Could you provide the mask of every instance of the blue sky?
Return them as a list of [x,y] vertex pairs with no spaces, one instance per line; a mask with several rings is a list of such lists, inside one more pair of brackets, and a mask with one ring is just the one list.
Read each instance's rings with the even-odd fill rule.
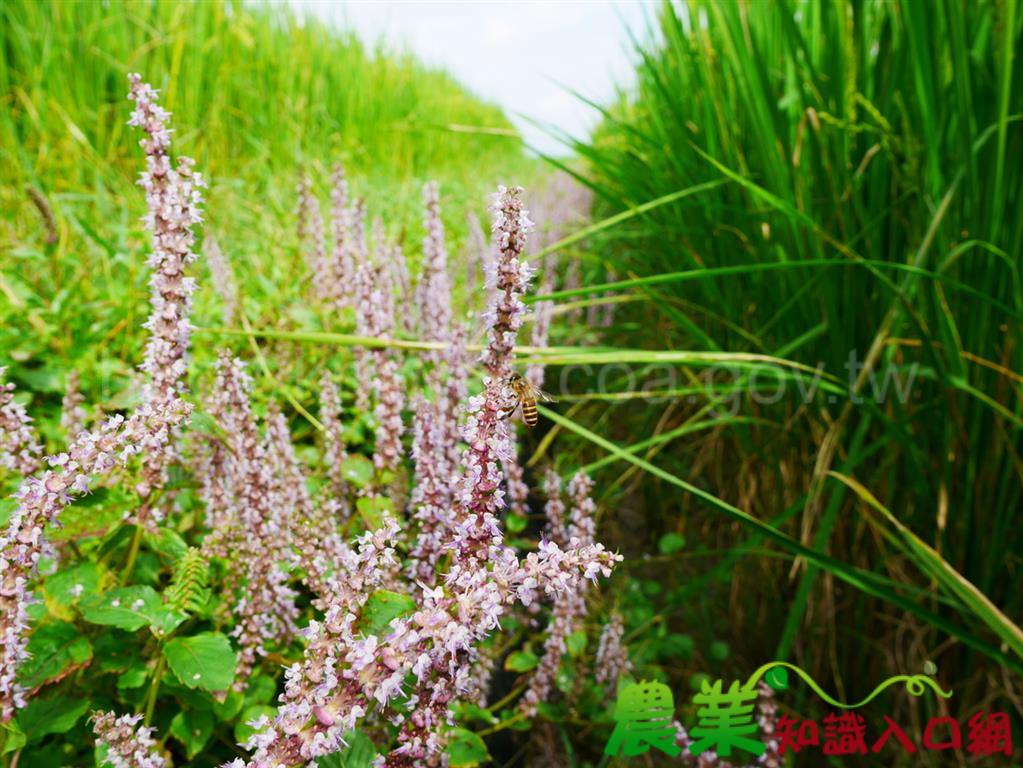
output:
[[576,136],[585,136],[597,121],[596,114],[568,92],[572,89],[602,104],[612,98],[616,84],[629,86],[633,64],[628,28],[642,39],[656,5],[642,0],[587,0],[552,2],[473,2],[390,0],[288,0],[294,8],[345,28],[353,28],[366,43],[384,42],[388,48],[409,50],[426,63],[443,67],[476,93],[503,106],[529,143],[546,152],[558,152],[560,145],[527,121],[528,116],[552,124]]

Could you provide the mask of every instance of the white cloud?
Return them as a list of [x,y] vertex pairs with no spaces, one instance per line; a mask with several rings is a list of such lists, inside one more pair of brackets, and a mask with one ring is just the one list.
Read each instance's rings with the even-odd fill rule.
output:
[[602,0],[546,2],[455,2],[451,0],[415,2],[411,0],[330,2],[326,0],[288,0],[293,7],[339,26],[353,29],[369,44],[382,40],[388,48],[410,50],[426,63],[443,67],[477,94],[504,107],[530,144],[545,152],[559,152],[560,145],[524,118],[531,118],[551,124],[573,136],[585,136],[598,120],[594,112],[566,91],[571,89],[601,104],[610,101],[617,85],[631,83],[632,64],[628,28],[643,38],[647,20],[657,11],[653,4],[639,0]]

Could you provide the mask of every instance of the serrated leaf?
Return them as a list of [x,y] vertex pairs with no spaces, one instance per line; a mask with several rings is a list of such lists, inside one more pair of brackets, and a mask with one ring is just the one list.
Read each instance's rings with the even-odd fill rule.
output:
[[387,590],[379,590],[370,595],[362,609],[358,626],[360,631],[368,635],[380,635],[387,634],[390,630],[390,623],[393,619],[408,615],[414,612],[416,608],[416,603],[410,596]]
[[218,633],[208,632],[193,636],[172,639],[163,647],[163,654],[170,668],[183,685],[189,688],[198,688],[208,691],[226,691],[233,683],[237,657],[227,637]]
[[130,631],[135,631],[161,617],[165,612],[161,597],[149,586],[130,586],[115,589],[95,597],[85,603],[82,607],[83,618],[90,623],[116,627]]
[[685,545],[685,538],[679,534],[674,532],[669,532],[661,536],[658,543],[658,548],[661,553],[666,555],[670,555],[683,549]]
[[49,734],[65,733],[72,728],[88,709],[90,701],[57,694],[46,698],[38,697],[31,699],[26,707],[19,712],[17,722],[25,737],[27,743],[31,744]]
[[74,614],[70,607],[95,597],[100,588],[101,574],[97,563],[85,562],[58,570],[46,579],[43,586],[44,601],[52,613],[66,619],[72,618]]
[[184,745],[188,759],[190,760],[201,751],[212,735],[214,727],[214,719],[211,712],[199,710],[187,710],[176,713],[171,723],[170,734]]
[[539,659],[536,655],[528,651],[514,651],[505,659],[504,669],[508,671],[523,672],[533,669],[538,665]]
[[453,768],[470,768],[481,765],[491,759],[485,744],[481,737],[469,730],[455,727],[450,733],[450,739],[445,751],[449,758],[449,765]]
[[74,670],[88,663],[92,658],[93,653],[91,643],[74,625],[63,622],[55,622],[39,626],[30,637],[27,647],[30,657],[18,670],[20,683],[29,689],[34,689],[47,683],[59,680]]
[[566,648],[570,656],[575,657],[581,654],[586,648],[588,639],[585,631],[576,631],[568,635],[566,639]]

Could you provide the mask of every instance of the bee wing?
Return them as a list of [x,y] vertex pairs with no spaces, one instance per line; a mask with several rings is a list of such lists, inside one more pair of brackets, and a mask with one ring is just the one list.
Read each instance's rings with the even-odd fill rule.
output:
[[555,402],[555,398],[546,392],[536,387],[535,394],[537,401],[550,402]]

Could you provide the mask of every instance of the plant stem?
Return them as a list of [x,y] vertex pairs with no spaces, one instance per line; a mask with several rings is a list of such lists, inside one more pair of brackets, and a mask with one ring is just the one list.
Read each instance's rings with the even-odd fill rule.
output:
[[520,712],[508,719],[490,728],[476,732],[476,736],[483,737],[498,732],[521,720],[525,719],[525,715]]
[[154,671],[154,675],[147,696],[147,700],[144,718],[144,725],[149,726],[152,720],[158,691],[160,683],[165,667],[165,661],[162,652],[162,645],[161,647],[161,653]]
[[516,687],[496,703],[487,707],[487,712],[493,712],[499,709],[521,693],[525,689],[525,685],[520,685]]
[[142,526],[136,526],[136,530],[131,543],[127,560],[120,579],[120,585],[123,586],[127,584],[129,580],[139,553],[142,537],[144,532]]

